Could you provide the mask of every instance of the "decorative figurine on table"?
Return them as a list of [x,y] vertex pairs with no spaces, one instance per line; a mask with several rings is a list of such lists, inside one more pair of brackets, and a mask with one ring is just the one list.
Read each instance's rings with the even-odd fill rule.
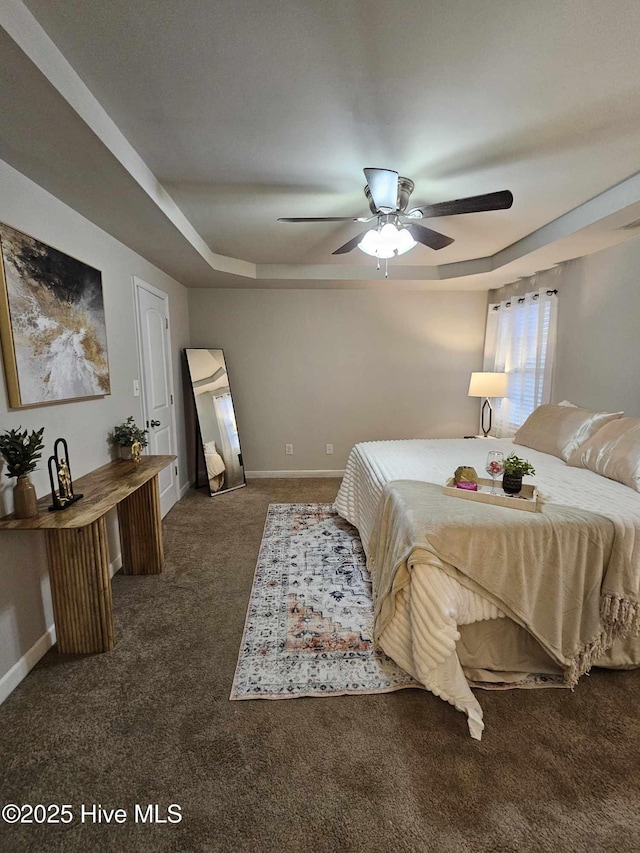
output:
[[478,479],[476,471],[473,467],[467,466],[459,466],[454,473],[454,483],[457,488],[472,491],[478,491]]
[[[52,504],[49,508],[49,511],[63,510],[84,496],[74,493],[69,463],[68,445],[64,438],[58,438],[54,444],[54,454],[48,459],[48,465],[52,496]],[[59,444],[63,447],[64,456],[59,454]],[[55,471],[55,482],[54,479],[54,469]]]
[[141,459],[141,452],[143,448],[142,444],[139,440],[135,440],[131,446],[132,459],[135,463],[139,463]]

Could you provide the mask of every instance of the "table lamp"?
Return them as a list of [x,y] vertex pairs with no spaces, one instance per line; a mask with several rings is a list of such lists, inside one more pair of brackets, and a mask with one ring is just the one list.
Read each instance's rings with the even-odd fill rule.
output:
[[[491,430],[492,424],[492,406],[489,398],[501,398],[507,396],[507,374],[495,372],[472,372],[471,377],[468,394],[470,396],[486,398],[482,408],[481,423],[484,436],[486,438]],[[488,425],[485,427],[486,412],[488,411]]]

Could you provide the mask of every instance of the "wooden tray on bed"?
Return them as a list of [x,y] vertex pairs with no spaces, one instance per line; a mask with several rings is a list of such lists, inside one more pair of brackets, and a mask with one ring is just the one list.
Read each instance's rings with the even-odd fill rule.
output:
[[444,486],[444,493],[453,497],[487,503],[535,513],[540,510],[537,488],[530,484],[523,484],[521,492],[518,496],[507,495],[503,491],[498,482],[496,482],[496,488],[497,494],[493,495],[490,492],[492,485],[492,480],[487,478],[478,478],[478,491],[459,489],[454,485],[454,481],[451,477]]

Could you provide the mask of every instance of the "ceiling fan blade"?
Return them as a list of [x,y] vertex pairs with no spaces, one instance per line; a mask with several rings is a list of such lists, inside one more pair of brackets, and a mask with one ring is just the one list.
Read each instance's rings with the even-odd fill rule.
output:
[[454,239],[433,230],[417,224],[412,224],[405,226],[410,233],[413,239],[432,249],[437,250],[444,248],[454,242]]
[[424,218],[472,213],[493,210],[509,209],[514,201],[511,191],[505,190],[460,199],[447,201],[430,205],[424,205],[413,209],[420,209]]
[[356,248],[364,236],[370,229],[367,229],[337,249],[332,253],[333,255],[344,254],[349,252]]
[[397,209],[398,197],[398,173],[391,170],[375,168],[365,168],[364,173],[372,199],[377,210],[386,213],[395,211]]
[[298,223],[303,222],[344,222],[369,221],[368,218],[358,218],[350,216],[352,217],[304,217],[280,218],[276,221],[285,222],[294,222]]

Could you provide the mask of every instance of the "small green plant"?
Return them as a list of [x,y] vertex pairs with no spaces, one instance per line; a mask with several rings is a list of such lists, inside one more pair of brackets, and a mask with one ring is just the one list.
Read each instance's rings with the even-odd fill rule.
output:
[[117,425],[109,435],[109,442],[122,447],[131,447],[137,440],[143,448],[148,445],[147,430],[140,429],[136,424],[133,416],[129,416],[124,423]]
[[526,460],[519,458],[514,452],[504,459],[503,469],[503,473],[509,476],[518,477],[522,477],[528,475],[535,475],[535,468]]
[[24,477],[37,468],[37,462],[41,457],[41,452],[44,447],[43,439],[44,427],[37,431],[32,431],[30,436],[26,430],[22,431],[20,426],[17,430],[6,430],[0,437],[0,453],[6,461],[7,465],[6,477]]

